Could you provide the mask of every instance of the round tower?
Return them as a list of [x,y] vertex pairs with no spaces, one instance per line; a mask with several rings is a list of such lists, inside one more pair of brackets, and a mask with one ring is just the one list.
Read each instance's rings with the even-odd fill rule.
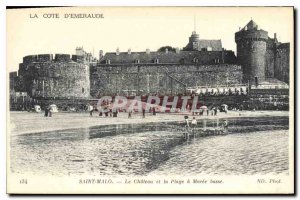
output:
[[235,41],[237,45],[237,60],[240,65],[242,65],[243,77],[243,82],[248,84],[248,80],[252,84],[258,85],[261,81],[265,80],[266,56],[267,44],[268,36],[268,32],[263,30],[259,30],[257,25],[252,19],[244,28],[239,31],[235,33]]
[[198,34],[194,31],[193,31],[191,36],[189,38],[189,44],[191,49],[194,50],[198,50],[199,38],[199,34]]

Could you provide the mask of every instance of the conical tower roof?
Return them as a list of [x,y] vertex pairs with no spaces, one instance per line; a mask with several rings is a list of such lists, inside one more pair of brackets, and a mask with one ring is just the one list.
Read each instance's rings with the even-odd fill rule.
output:
[[258,25],[251,19],[249,23],[242,29],[244,30],[257,30],[258,29]]

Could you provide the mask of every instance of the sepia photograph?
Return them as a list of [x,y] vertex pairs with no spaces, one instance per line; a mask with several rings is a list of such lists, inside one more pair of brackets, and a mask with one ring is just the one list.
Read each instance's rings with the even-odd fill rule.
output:
[[294,194],[294,7],[86,7],[20,8],[6,7],[6,20],[7,120],[7,194]]

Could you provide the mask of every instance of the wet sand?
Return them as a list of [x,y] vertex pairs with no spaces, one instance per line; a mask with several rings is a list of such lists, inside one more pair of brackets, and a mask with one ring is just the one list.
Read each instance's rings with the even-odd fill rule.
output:
[[[44,117],[44,113],[15,112],[11,111],[10,113],[10,125],[11,135],[18,135],[30,133],[34,133],[50,131],[80,128],[103,125],[122,124],[137,124],[155,122],[169,122],[180,121],[180,122],[184,120],[183,115],[189,115],[189,120],[193,117],[191,113],[157,113],[154,117],[151,113],[146,113],[146,117],[142,118],[142,113],[133,113],[132,118],[128,119],[128,113],[119,113],[117,118],[107,117],[99,117],[97,112],[91,118],[88,112],[82,113],[68,113],[64,112],[54,113],[52,117]],[[290,112],[286,111],[240,111],[230,111],[226,114],[224,113],[220,113],[216,116],[198,116],[200,115],[195,116],[197,120],[204,119],[229,118],[244,117],[256,117],[279,116],[288,116]]]
[[[228,119],[230,126],[228,135],[212,135],[204,137],[192,137],[188,139],[184,139],[182,132],[167,128],[178,122],[143,123],[116,125],[103,125],[84,128],[72,129],[20,135],[10,137],[11,141],[11,169],[13,173],[21,174],[69,176],[76,175],[89,176],[110,175],[108,176],[131,175],[146,176],[161,175],[165,176],[172,175],[228,175],[281,174],[287,175],[289,170],[289,135],[288,126],[289,120],[287,116],[277,117],[252,117],[232,118]],[[197,127],[202,128],[217,128],[218,119],[199,120]]]

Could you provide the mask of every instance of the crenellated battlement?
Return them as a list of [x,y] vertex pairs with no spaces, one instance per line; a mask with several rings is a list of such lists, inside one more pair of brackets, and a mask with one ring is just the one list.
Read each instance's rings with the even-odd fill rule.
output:
[[267,41],[268,39],[268,32],[263,30],[241,30],[243,31],[236,32],[235,35],[235,42],[246,41],[248,40],[253,41]]
[[82,56],[66,54],[39,54],[37,55],[30,55],[23,57],[23,63],[26,64],[37,62],[68,62],[72,61],[82,63],[84,62],[84,57]]

